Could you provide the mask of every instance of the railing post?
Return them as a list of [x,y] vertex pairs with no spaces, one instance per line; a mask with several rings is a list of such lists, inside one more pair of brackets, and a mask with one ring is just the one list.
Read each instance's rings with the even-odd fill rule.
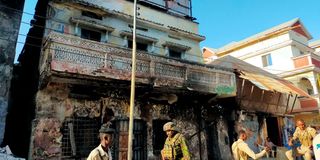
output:
[[149,70],[150,68],[150,77],[152,78],[156,76],[155,74],[156,68],[155,62],[156,64],[156,62],[152,60],[150,62],[149,68],[150,66]]

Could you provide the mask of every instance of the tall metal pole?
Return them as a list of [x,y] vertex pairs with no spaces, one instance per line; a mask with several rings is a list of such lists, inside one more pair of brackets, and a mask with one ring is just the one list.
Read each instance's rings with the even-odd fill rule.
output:
[[128,145],[127,160],[132,160],[132,153],[133,131],[134,111],[135,90],[135,81],[136,63],[136,25],[137,7],[137,0],[134,0],[133,23],[133,38],[132,59],[132,63],[131,82],[131,86],[130,103],[130,107],[129,126],[129,130],[128,141]]

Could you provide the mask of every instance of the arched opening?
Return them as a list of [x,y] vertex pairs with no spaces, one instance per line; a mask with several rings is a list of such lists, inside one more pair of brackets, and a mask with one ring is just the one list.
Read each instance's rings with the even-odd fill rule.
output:
[[307,92],[309,95],[313,95],[314,93],[313,86],[312,86],[310,81],[308,81],[310,80],[306,78],[304,77],[300,79],[299,83],[298,83],[300,88]]

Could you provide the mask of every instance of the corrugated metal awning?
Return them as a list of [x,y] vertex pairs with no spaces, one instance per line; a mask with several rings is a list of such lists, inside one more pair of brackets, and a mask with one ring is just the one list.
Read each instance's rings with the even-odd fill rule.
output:
[[295,94],[308,97],[309,96],[307,93],[293,85],[292,83],[286,80],[279,78],[270,77],[266,75],[263,75],[242,71],[240,77],[250,81],[251,82],[256,86],[264,90],[281,92],[282,93]]
[[245,79],[253,83],[253,84],[261,89],[270,91],[274,91],[282,93],[291,94],[296,94],[300,96],[302,96],[309,97],[309,96],[306,92],[299,88],[295,86],[290,82],[286,80],[268,72],[262,69],[252,65],[248,63],[238,59],[231,56],[227,56],[220,58],[213,61],[210,64],[233,69],[240,73],[240,77]]

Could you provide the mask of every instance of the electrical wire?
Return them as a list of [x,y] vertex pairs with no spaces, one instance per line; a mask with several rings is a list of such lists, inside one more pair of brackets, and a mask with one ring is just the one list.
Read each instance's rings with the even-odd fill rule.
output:
[[[16,12],[25,14],[44,19],[49,20],[60,23],[61,24],[66,25],[69,27],[74,27],[74,26],[68,23],[63,22],[55,19],[37,15],[23,11],[22,11],[12,8],[2,5],[0,5],[0,7],[10,9]],[[61,30],[58,30],[54,28],[45,27],[41,25],[34,24],[28,23],[30,22],[21,21],[21,24],[32,25],[30,26],[37,27],[42,28],[42,29],[55,31],[61,33]],[[37,47],[41,48],[43,46],[25,42],[17,42],[15,43],[23,44],[28,46]],[[27,35],[19,33],[18,35],[21,36],[23,36],[27,38],[30,38],[42,40],[43,38],[44,37],[39,37]],[[203,59],[203,57],[197,55],[185,53],[185,55],[198,58]],[[123,40],[123,37],[118,36],[110,34],[108,36],[116,38]],[[124,48],[123,46],[116,43],[108,42],[106,43],[109,44],[115,45],[119,47]],[[283,72],[288,71],[286,70],[278,70],[267,68],[263,68],[266,70],[271,70]],[[163,49],[165,48],[155,45],[152,47],[159,49]],[[79,37],[77,35],[69,33],[62,33],[68,35],[76,36]],[[147,53],[149,54],[157,56],[159,56],[159,55],[152,53]],[[10,31],[0,30],[1,31],[10,33]],[[223,60],[223,62],[228,62],[228,60]],[[214,60],[217,61],[219,61],[219,59]],[[313,77],[309,77],[307,78],[311,78]],[[4,39],[4,40],[8,40],[6,39]],[[4,38],[0,38],[1,39],[2,39]]]

